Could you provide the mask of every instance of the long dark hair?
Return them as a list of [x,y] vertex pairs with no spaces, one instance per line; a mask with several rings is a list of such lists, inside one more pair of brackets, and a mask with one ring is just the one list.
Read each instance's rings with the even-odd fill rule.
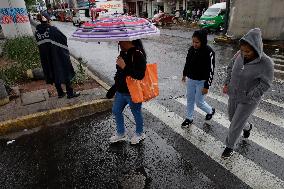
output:
[[135,47],[141,51],[145,57],[146,60],[147,56],[147,55],[143,46],[143,44],[141,40],[142,39],[135,39],[137,40],[133,40],[132,43]]
[[205,30],[198,30],[194,31],[194,32],[192,36],[193,37],[194,37],[198,38],[201,43],[201,46],[204,47],[207,45],[207,31]]

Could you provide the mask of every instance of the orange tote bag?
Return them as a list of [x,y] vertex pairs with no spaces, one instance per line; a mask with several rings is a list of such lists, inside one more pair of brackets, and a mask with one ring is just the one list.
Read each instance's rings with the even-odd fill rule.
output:
[[138,103],[145,102],[159,95],[158,78],[157,63],[152,63],[154,64],[147,64],[144,78],[141,80],[133,79],[132,77],[128,76],[126,77],[126,81],[131,97],[131,98],[134,103]]

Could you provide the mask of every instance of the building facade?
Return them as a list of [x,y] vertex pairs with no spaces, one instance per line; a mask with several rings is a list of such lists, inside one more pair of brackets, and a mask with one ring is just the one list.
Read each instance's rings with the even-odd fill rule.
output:
[[[201,9],[206,8],[211,5],[217,3],[227,1],[225,0],[123,0],[123,3],[125,11],[131,14],[142,17],[149,17],[149,18],[153,17],[155,10],[158,11],[160,10],[166,13],[173,13],[177,10],[186,10],[196,8]],[[90,1],[88,0],[48,0],[46,1],[50,1],[46,3],[56,4],[57,3],[67,3],[71,8],[82,7],[88,7]]]
[[153,17],[154,13],[155,12],[160,10],[166,13],[173,13],[177,10],[191,10],[194,8],[202,9],[204,8],[208,8],[210,5],[221,2],[225,2],[227,0],[125,0],[126,8],[129,12],[138,16],[142,16],[144,14],[142,13],[147,13],[148,17]]
[[227,33],[235,38],[240,38],[251,29],[257,27],[262,30],[263,39],[270,40],[284,40],[284,10],[283,12],[284,4],[284,0],[273,0],[269,1],[265,0],[252,0],[248,1],[238,0],[231,0],[229,22],[229,27]]

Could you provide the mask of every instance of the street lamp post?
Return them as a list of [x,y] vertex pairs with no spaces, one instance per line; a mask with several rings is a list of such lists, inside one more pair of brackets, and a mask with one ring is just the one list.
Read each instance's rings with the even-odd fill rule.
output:
[[[89,9],[91,13],[91,18],[93,23],[94,18],[93,17],[93,10],[94,12],[93,7],[93,0],[88,0],[89,4]],[[91,4],[92,2],[92,6],[91,8]]]
[[230,6],[230,0],[226,0],[226,10],[225,19],[225,23],[223,33],[225,35],[227,33],[229,22]]

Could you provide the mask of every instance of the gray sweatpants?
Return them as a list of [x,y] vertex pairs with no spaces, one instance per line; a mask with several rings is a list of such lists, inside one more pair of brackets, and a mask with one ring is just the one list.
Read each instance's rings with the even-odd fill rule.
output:
[[229,120],[231,123],[229,128],[229,132],[225,141],[226,147],[232,148],[233,149],[236,143],[244,128],[248,129],[249,127],[248,120],[250,116],[254,112],[257,107],[258,103],[252,104],[240,103],[235,100],[236,99],[231,99],[229,98],[228,104],[228,108]]

